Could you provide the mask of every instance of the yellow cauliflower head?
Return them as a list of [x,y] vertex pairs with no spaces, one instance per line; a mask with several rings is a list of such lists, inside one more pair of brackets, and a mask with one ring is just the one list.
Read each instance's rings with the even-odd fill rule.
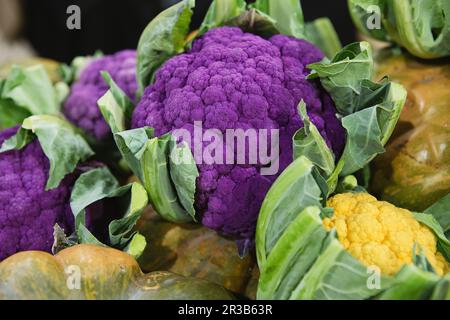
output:
[[393,275],[405,264],[410,264],[413,260],[413,247],[415,243],[423,250],[425,255],[438,274],[442,275],[448,271],[449,265],[443,256],[437,250],[437,242],[434,233],[427,227],[418,222],[410,211],[395,206],[387,202],[379,201],[374,197],[365,193],[345,193],[336,195],[328,200],[327,206],[334,209],[334,215],[330,218],[324,218],[323,223],[327,230],[336,229],[339,240],[350,254],[367,266],[377,266],[383,274]]

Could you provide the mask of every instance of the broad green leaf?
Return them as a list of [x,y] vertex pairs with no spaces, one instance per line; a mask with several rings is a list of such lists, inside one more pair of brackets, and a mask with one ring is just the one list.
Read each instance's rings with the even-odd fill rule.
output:
[[421,223],[428,227],[436,235],[438,242],[438,246],[437,244],[438,249],[449,262],[450,260],[450,241],[445,235],[443,229],[439,223],[432,214],[425,213],[421,213],[413,212],[414,218]]
[[234,19],[238,17],[246,11],[246,4],[245,0],[213,0],[202,23],[198,36],[200,36],[209,30],[225,25]]
[[135,175],[142,179],[142,170],[140,166],[140,159],[144,150],[145,145],[148,139],[153,137],[153,129],[146,127],[125,131],[129,125],[134,107],[132,103],[123,91],[118,87],[107,73],[103,73],[105,80],[110,86],[110,90],[108,90],[104,96],[99,99],[98,105],[102,114],[112,131],[116,145],[128,165]]
[[322,50],[323,53],[330,59],[331,59],[342,49],[342,45],[338,35],[330,19],[325,17],[324,17],[305,24],[305,32],[307,40],[308,40]]
[[440,277],[433,273],[424,271],[416,266],[411,264],[407,264],[395,276],[393,285],[379,296],[376,298],[382,300],[425,300],[429,298],[433,292],[434,287],[438,282]]
[[119,132],[114,134],[114,138],[116,142],[118,148],[126,162],[136,176],[143,182],[143,173],[141,159],[144,153],[149,139],[153,138],[154,134],[154,129],[147,127],[135,129]]
[[444,232],[446,232],[450,230],[450,194],[449,194],[437,202],[427,209],[426,209],[424,213],[430,214],[434,216],[434,217],[438,222],[442,228]]
[[356,259],[346,252],[342,245],[336,238],[336,234],[332,231],[328,236],[328,241],[325,241],[323,250],[315,262],[293,291],[289,299],[296,300],[358,300],[367,299],[376,295],[392,285],[392,281],[389,277],[381,276],[378,288],[369,286],[371,280],[372,272]]
[[361,84],[362,80],[372,80],[374,73],[374,64],[370,44],[366,42],[358,42],[345,46],[330,62],[327,58],[324,61],[308,65],[308,68],[314,71],[308,78],[314,78],[319,77],[322,84],[325,89],[330,95],[335,103],[338,112],[342,115],[349,115],[355,111],[355,104],[354,106],[355,97],[361,93]]
[[136,259],[140,257],[144,251],[146,247],[147,243],[145,237],[139,233],[136,233],[132,238],[130,242],[124,250],[127,253]]
[[119,184],[118,182],[106,167],[100,167],[89,171],[80,175],[80,176],[76,181],[72,189],[71,196],[70,206],[75,219],[75,224],[77,232],[80,225],[85,225],[85,209],[90,205],[109,196],[119,188]]
[[308,78],[313,79],[318,78],[335,103],[339,114],[342,118],[342,124],[346,131],[347,140],[343,155],[339,161],[340,166],[343,166],[340,176],[350,175],[363,168],[377,155],[384,152],[384,146],[390,138],[399,118],[407,97],[407,93],[403,86],[395,83],[390,83],[387,78],[378,83],[371,82],[374,71],[373,59],[370,45],[366,42],[349,44],[338,52],[332,60],[325,59],[321,62],[309,65],[313,71]]
[[315,179],[313,173],[314,166],[312,162],[304,157],[300,157],[291,164],[280,176],[271,187],[262,205],[257,223],[256,240],[258,263],[264,265],[270,253],[278,240],[282,235],[284,231],[297,216],[304,209],[310,206],[316,206],[321,207],[322,195],[322,191]]
[[299,105],[299,112],[304,124],[304,127],[297,131],[293,138],[293,145],[294,159],[304,156],[307,158],[324,171],[326,177],[331,175],[335,168],[335,160],[334,155],[317,129],[315,125],[311,122],[306,110],[306,105],[302,99]]
[[305,38],[305,30],[303,12],[300,1],[296,0],[257,0],[248,7],[253,8],[263,13],[275,21],[275,26],[281,34],[283,34],[298,38]]
[[384,148],[381,142],[382,133],[378,121],[377,113],[378,107],[372,107],[349,115],[342,119],[342,124],[347,132],[347,141],[340,161],[344,161],[344,167],[340,175],[349,175],[364,167],[376,155],[384,152]]
[[321,210],[316,207],[309,207],[298,213],[296,217],[284,232],[270,253],[265,263],[260,266],[260,276],[257,295],[259,299],[269,300],[278,299],[287,299],[320,253],[322,243],[326,236],[326,232],[322,225],[322,221],[319,215]]
[[195,199],[196,183],[199,173],[193,156],[189,146],[185,141],[180,145],[173,141],[169,157],[169,167],[170,175],[177,193],[180,202],[185,210],[187,211],[194,221],[196,221],[196,214],[194,206]]
[[124,116],[124,129],[120,130],[121,131],[129,127],[134,109],[134,105],[130,98],[126,95],[122,89],[117,85],[108,72],[103,71],[101,74],[105,81],[108,85],[110,89],[109,90],[117,104],[117,106],[121,108]]
[[48,74],[42,65],[37,65],[25,68],[17,66],[13,67],[7,78],[1,81],[0,86],[0,128],[10,127],[19,124],[26,118],[32,115],[40,115],[45,114],[54,115],[58,115],[60,111],[60,103],[58,93],[51,81]]
[[183,0],[162,12],[150,22],[143,32],[140,38],[137,51],[137,78],[139,86],[139,95],[141,95],[144,89],[153,81],[155,72],[164,62],[173,56],[180,53],[184,50],[186,36],[188,35],[192,15],[195,4],[195,0]]
[[[125,214],[119,219],[112,221],[109,225],[109,238],[111,246],[119,248],[125,248],[133,239],[136,233],[133,229],[140,217],[148,202],[147,192],[141,184],[137,183],[133,183],[124,190],[128,193],[131,192],[131,200]],[[109,195],[115,197],[124,195],[123,191],[119,189],[115,194]]]
[[381,142],[384,146],[388,142],[397,124],[406,102],[408,93],[406,89],[401,85],[397,83],[390,83],[390,89],[389,94],[385,102],[381,106],[381,111],[379,115],[380,128],[382,129],[382,138]]
[[49,176],[46,186],[46,190],[52,189],[56,188],[64,177],[74,171],[78,164],[90,158],[94,153],[83,138],[72,125],[58,117],[47,115],[31,116],[23,121],[22,128],[30,131],[36,135],[42,148],[50,163]]
[[76,234],[80,243],[91,243],[96,244],[101,242],[86,228],[85,216],[86,212],[86,208],[98,201],[112,198],[116,198],[117,210],[113,215],[122,217],[121,218],[111,221],[108,227],[109,235],[109,240],[108,245],[121,250],[132,250],[132,254],[136,254],[142,253],[142,244],[145,248],[145,237],[143,242],[134,230],[134,227],[148,203],[147,191],[139,183],[135,183],[120,187],[117,181],[106,167],[102,167],[94,169],[82,174],[77,180],[74,185],[71,196],[71,208],[75,218],[76,228]]
[[170,174],[169,156],[172,138],[171,134],[167,134],[158,138],[154,138],[147,141],[141,159],[141,166],[143,175],[142,180],[145,187],[149,195],[150,201],[155,210],[164,218],[170,221],[178,223],[184,223],[192,221],[192,217],[189,214],[182,206],[179,201],[177,191],[173,185]]
[[107,72],[102,72],[102,75],[106,83],[109,85],[110,89],[99,99],[97,103],[104,118],[110,127],[113,134],[119,132],[126,130],[129,126],[131,121],[132,113],[134,109],[134,104],[118,85],[114,81]]

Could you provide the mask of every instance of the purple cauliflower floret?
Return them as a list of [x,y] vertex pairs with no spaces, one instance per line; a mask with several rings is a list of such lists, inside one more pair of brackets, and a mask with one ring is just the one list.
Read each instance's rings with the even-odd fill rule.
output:
[[64,104],[64,113],[68,120],[78,127],[82,129],[93,136],[98,140],[102,140],[108,137],[111,131],[104,119],[97,105],[97,101],[106,93],[109,87],[101,75],[101,71],[107,71],[120,88],[125,92],[130,99],[134,101],[137,89],[136,72],[136,51],[132,50],[124,50],[112,55],[105,56],[94,60],[83,70],[77,82],[73,84],[70,94]]
[[193,43],[192,50],[168,60],[157,72],[155,83],[147,88],[133,115],[132,127],[136,128],[146,126],[153,127],[157,136],[182,128],[192,131],[194,121],[202,121],[203,130],[215,128],[223,132],[227,129],[279,129],[280,163],[278,174],[270,176],[260,175],[260,165],[216,165],[198,164],[199,174],[196,184],[195,207],[204,225],[224,235],[233,237],[245,245],[253,241],[258,214],[264,197],[279,174],[291,163],[293,158],[292,137],[303,124],[296,107],[303,98],[307,106],[309,116],[336,155],[342,152],[346,134],[336,116],[336,109],[329,95],[321,88],[320,83],[304,79],[310,72],[306,65],[324,59],[322,52],[309,42],[278,34],[267,40],[255,35],[246,33],[235,27],[222,27],[210,31]]
[[[44,191],[49,174],[49,162],[40,145],[39,141],[36,139],[23,149],[0,153],[0,261],[17,252],[27,250],[40,250],[50,252],[53,244],[53,228],[56,223],[64,229],[66,234],[72,234],[74,227],[74,218],[69,204],[72,186],[77,178],[77,174],[71,174],[65,177],[58,187],[48,191]],[[17,132],[18,128],[16,127],[0,132],[0,146]],[[100,201],[91,208],[96,210],[95,215],[102,209]],[[90,223],[89,212],[86,224]]]

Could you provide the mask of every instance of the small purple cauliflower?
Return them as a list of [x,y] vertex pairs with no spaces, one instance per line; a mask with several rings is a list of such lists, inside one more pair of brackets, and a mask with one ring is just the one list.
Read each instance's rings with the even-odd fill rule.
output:
[[109,136],[110,130],[101,113],[97,105],[97,101],[106,93],[109,87],[101,75],[101,71],[107,71],[120,88],[125,92],[130,99],[134,101],[137,89],[136,72],[136,51],[132,50],[124,50],[112,55],[105,56],[94,60],[84,69],[76,83],[71,87],[71,92],[64,105],[64,114],[71,122],[93,136],[98,140],[103,140]]
[[[39,141],[36,139],[21,150],[10,151],[0,154],[0,261],[17,252],[27,250],[41,250],[50,252],[53,244],[53,228],[56,223],[64,229],[66,234],[72,234],[74,227],[74,218],[69,204],[72,188],[79,174],[74,173],[66,176],[57,188],[47,191],[45,189],[49,173],[49,162],[40,145]],[[0,146],[17,132],[18,128],[10,128],[0,132]],[[87,215],[87,224],[91,223],[90,215],[95,209],[95,215],[101,214],[102,204],[98,202],[88,209],[92,209]]]
[[132,127],[136,128],[146,126],[154,127],[157,136],[182,128],[192,131],[194,121],[202,121],[203,130],[215,128],[224,133],[226,129],[279,129],[280,163],[278,174],[270,176],[261,176],[259,165],[198,164],[199,176],[196,183],[195,208],[205,226],[238,240],[238,244],[246,246],[253,241],[257,218],[264,197],[279,174],[291,163],[293,158],[292,137],[303,124],[296,107],[303,98],[307,106],[309,116],[335,154],[341,154],[345,140],[345,132],[336,116],[336,110],[330,97],[317,82],[304,79],[310,72],[306,66],[324,59],[322,52],[309,42],[278,34],[267,40],[253,34],[245,33],[237,27],[222,27],[211,30],[193,43],[192,50],[168,60],[157,72],[155,83],[147,88],[133,115]]

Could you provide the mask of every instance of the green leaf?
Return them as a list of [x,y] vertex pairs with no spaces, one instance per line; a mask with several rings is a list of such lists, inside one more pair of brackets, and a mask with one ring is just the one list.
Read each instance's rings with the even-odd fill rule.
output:
[[355,96],[360,95],[361,91],[361,84],[362,80],[372,80],[374,73],[374,65],[371,47],[369,43],[365,42],[361,42],[348,45],[338,52],[331,62],[327,58],[324,61],[308,65],[308,68],[314,71],[308,78],[314,78],[319,77],[322,84],[325,89],[331,96],[337,108],[338,112],[342,115],[349,115],[355,111]]
[[187,211],[183,207],[179,201],[177,191],[174,186],[170,174],[169,154],[170,154],[172,142],[172,137],[169,133],[158,138],[154,138],[147,141],[141,158],[141,166],[143,175],[142,180],[145,187],[149,195],[150,201],[157,212],[164,218],[172,222],[181,223],[191,222],[192,218]]
[[60,103],[58,94],[42,64],[25,68],[14,66],[6,79],[0,82],[0,128],[10,127],[14,125],[20,124],[23,120],[31,115],[40,115],[45,114],[54,115],[58,115],[60,111]]
[[449,262],[450,260],[450,242],[445,235],[443,229],[439,223],[432,214],[425,213],[421,213],[413,212],[413,215],[415,219],[429,228],[436,235],[438,242],[438,246],[437,244],[438,249]]
[[312,162],[304,157],[300,157],[291,164],[280,176],[272,186],[266,196],[261,208],[258,220],[256,234],[256,242],[258,262],[260,265],[264,265],[272,249],[290,223],[297,217],[298,213],[310,206],[314,206],[321,207],[322,195],[322,191],[315,178],[313,172],[314,166]]
[[270,17],[275,22],[275,26],[280,33],[283,34],[298,38],[305,38],[304,22],[303,11],[299,0],[285,0],[281,1],[277,0],[258,0],[248,6],[254,8]]
[[122,217],[111,222],[108,227],[109,235],[109,240],[108,245],[121,250],[133,250],[133,254],[143,253],[140,250],[145,243],[145,237],[143,244],[142,239],[135,238],[137,234],[134,230],[134,227],[148,203],[147,193],[141,184],[135,183],[120,187],[117,181],[111,173],[106,167],[103,167],[94,169],[82,174],[77,180],[74,185],[71,196],[71,208],[75,218],[76,232],[80,243],[91,243],[96,244],[101,243],[89,231],[86,227],[85,218],[86,208],[99,201],[110,198],[116,198],[117,208],[118,212],[113,215]]
[[173,56],[180,53],[184,50],[186,36],[188,35],[192,15],[195,4],[195,0],[183,0],[162,12],[150,22],[143,32],[140,38],[137,51],[137,78],[139,86],[139,97],[143,91],[153,80],[156,70],[167,60]]
[[433,273],[425,271],[414,265],[408,264],[403,267],[395,276],[394,280],[394,284],[377,298],[381,300],[427,300],[431,295],[435,286],[441,278]]
[[344,161],[344,168],[340,174],[345,176],[353,173],[364,167],[375,156],[384,152],[384,148],[381,142],[381,131],[377,116],[378,107],[373,107],[352,114],[342,119],[342,124],[347,132],[347,141],[340,161]]
[[169,159],[170,168],[169,169],[171,178],[177,192],[178,198],[184,209],[187,211],[194,221],[196,221],[196,215],[194,205],[195,199],[196,183],[199,173],[193,156],[189,146],[185,141],[180,145],[173,141],[170,152]]
[[130,242],[124,250],[127,253],[136,259],[140,257],[144,251],[146,247],[147,243],[145,237],[139,233],[136,233],[133,237]]
[[142,165],[141,160],[147,146],[147,141],[154,136],[154,132],[153,128],[144,127],[142,128],[134,129],[126,131],[120,132],[114,134],[114,138],[116,142],[118,148],[126,162],[135,175],[143,182],[143,176]]
[[258,299],[270,300],[277,299],[288,299],[291,293],[314,262],[319,254],[321,249],[322,243],[326,236],[326,232],[322,225],[322,221],[319,215],[321,210],[316,207],[308,207],[299,213],[282,235],[269,255],[267,260],[261,267],[257,293]]
[[450,230],[450,194],[449,194],[443,198],[424,211],[424,213],[429,214],[431,214],[438,222],[442,228],[444,232],[446,232]]
[[209,30],[225,25],[234,19],[238,17],[246,11],[246,4],[245,0],[213,0],[210,6],[199,30],[198,37],[205,33]]
[[126,213],[119,219],[112,221],[109,226],[109,231],[110,245],[119,248],[125,248],[132,240],[136,234],[136,233],[133,229],[140,217],[148,202],[147,192],[141,184],[137,183],[133,183],[116,191],[115,193],[109,195],[109,197],[118,197],[131,192],[131,200],[128,206]]
[[376,295],[391,285],[392,281],[390,278],[380,275],[379,287],[370,287],[369,284],[372,271],[366,267],[360,262],[347,253],[341,244],[336,238],[335,232],[330,232],[324,244],[322,251],[315,262],[290,295],[289,299],[296,300],[358,300],[367,299]]
[[85,209],[90,205],[98,201],[107,197],[119,188],[119,183],[105,166],[100,168],[94,169],[80,175],[80,176],[75,183],[72,190],[70,203],[72,212],[74,216],[75,220],[76,232],[81,225],[85,225]]
[[56,188],[64,177],[74,171],[78,164],[90,158],[94,153],[87,143],[74,127],[67,122],[57,117],[48,115],[42,115],[40,116],[33,116],[26,119],[23,123],[22,128],[30,131],[36,135],[45,154],[50,162],[49,177],[46,186],[46,190]]
[[321,62],[307,66],[314,71],[309,75],[310,79],[319,78],[323,86],[331,96],[336,105],[339,115],[342,119],[342,124],[346,131],[347,139],[343,154],[338,163],[342,168],[340,176],[350,175],[363,168],[377,155],[384,152],[384,146],[390,138],[397,123],[406,100],[407,93],[404,87],[395,83],[390,83],[387,78],[378,83],[371,82],[374,71],[373,59],[370,45],[366,42],[349,44],[338,52],[332,60],[325,59]]
[[98,101],[97,103],[104,118],[110,127],[113,134],[119,132],[126,130],[129,126],[134,108],[134,104],[129,98],[117,85],[107,72],[102,72],[102,75],[110,88]]
[[331,59],[342,49],[342,45],[338,35],[330,19],[325,17],[314,20],[314,21],[306,23],[305,28],[306,38],[312,43],[319,47],[326,56]]
[[[134,105],[130,98],[126,95],[122,89],[117,85],[108,72],[102,71],[101,74],[105,81],[109,87],[109,91],[112,95],[118,107],[122,110],[124,117],[124,129],[129,127],[134,109]],[[114,102],[109,102],[112,103]]]
[[300,116],[305,126],[297,131],[293,138],[293,147],[294,159],[304,156],[310,160],[321,169],[322,169],[326,177],[331,175],[335,168],[335,159],[332,150],[330,150],[322,136],[315,126],[310,120],[306,110],[306,105],[302,99],[298,107]]

